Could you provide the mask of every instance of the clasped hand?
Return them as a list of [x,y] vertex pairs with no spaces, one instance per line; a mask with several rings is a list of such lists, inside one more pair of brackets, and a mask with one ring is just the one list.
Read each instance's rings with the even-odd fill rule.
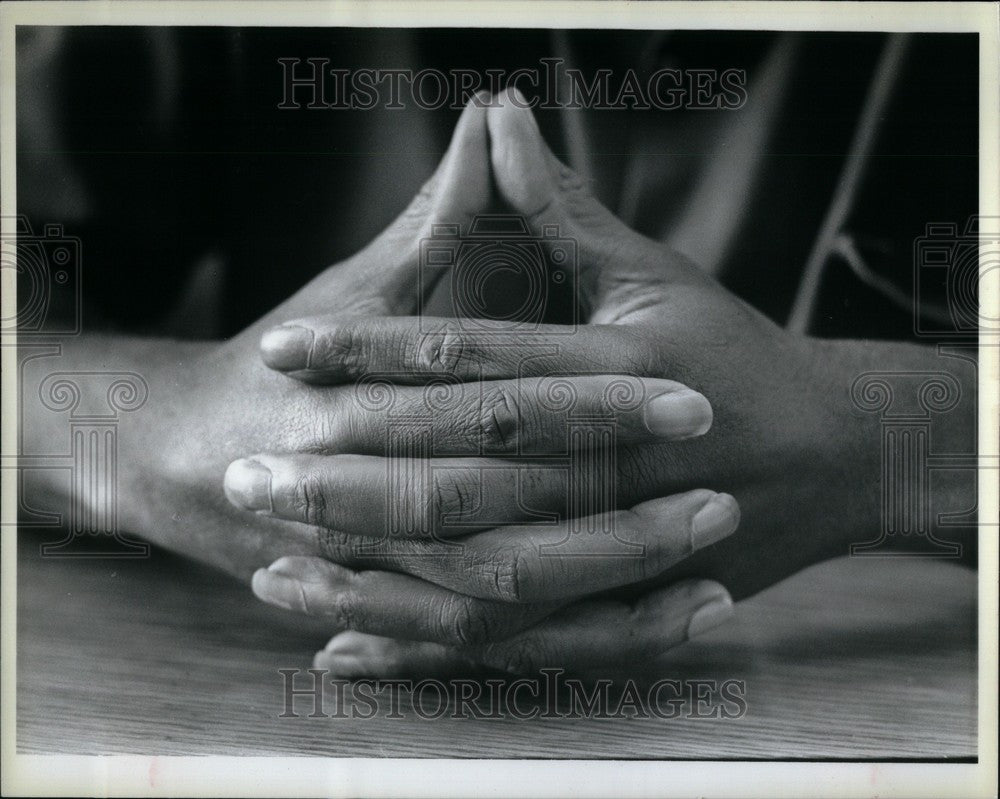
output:
[[[479,95],[465,109],[438,170],[404,213],[366,249],[326,273],[213,356],[216,368],[252,384],[277,404],[264,408],[238,398],[225,451],[240,454],[225,470],[224,490],[245,533],[254,530],[260,554],[287,553],[252,575],[254,592],[268,603],[326,618],[339,631],[317,662],[347,677],[479,663],[518,672],[641,662],[731,618],[733,596],[744,596],[836,551],[844,536],[827,519],[844,515],[844,492],[866,492],[863,482],[835,467],[839,453],[828,432],[850,415],[831,398],[836,353],[819,360],[816,343],[787,334],[682,257],[628,229],[592,196],[587,185],[550,152],[524,103]],[[535,237],[547,228],[576,243],[576,288],[583,324],[532,325],[529,332],[497,322],[416,315],[434,280],[420,265],[420,246],[438,224],[468,226],[476,215],[499,207],[525,219]],[[250,341],[258,341],[265,369],[247,360]],[[569,420],[579,420],[580,437],[567,436]]]

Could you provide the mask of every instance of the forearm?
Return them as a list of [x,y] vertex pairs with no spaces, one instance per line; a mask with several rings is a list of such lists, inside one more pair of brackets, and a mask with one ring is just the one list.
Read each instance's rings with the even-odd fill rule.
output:
[[[302,542],[280,529],[239,518],[222,495],[222,479],[229,448],[239,448],[226,431],[192,426],[199,416],[188,406],[200,404],[195,383],[205,371],[197,367],[219,349],[218,343],[195,343],[147,338],[84,336],[63,341],[57,355],[52,348],[23,347],[19,353],[19,446],[23,507],[60,514],[68,525],[74,512],[108,524],[109,508],[114,508],[114,528],[218,567],[243,578],[281,554],[304,551]],[[113,480],[92,482],[72,479],[82,456],[106,458],[106,451],[86,449],[95,429],[99,435],[99,447],[113,439]],[[109,390],[116,381],[126,394],[113,397]],[[233,415],[246,414],[239,407],[232,407]]]
[[933,537],[961,545],[961,561],[974,566],[978,542],[974,516],[965,524],[938,524],[943,515],[957,516],[976,507],[976,470],[969,467],[977,450],[978,387],[975,349],[954,350],[954,354],[941,354],[933,347],[891,342],[814,341],[817,364],[828,373],[827,386],[844,412],[829,433],[844,439],[844,470],[858,469],[869,490],[861,491],[861,513],[846,530],[843,552],[886,533],[885,551],[947,554],[945,547],[934,544]]
[[[56,347],[24,345],[18,349],[18,382],[19,450],[24,504],[66,515],[70,508],[73,481],[67,479],[66,469],[52,467],[74,451],[73,431],[90,418],[114,436],[117,471],[117,505],[119,521],[135,533],[148,533],[138,522],[133,503],[143,500],[140,485],[151,482],[154,460],[159,449],[158,436],[170,423],[172,409],[170,373],[179,374],[185,362],[198,357],[213,345],[152,338],[89,335],[63,339]],[[88,509],[105,498],[97,490],[76,497]],[[130,397],[131,402],[119,403],[108,393],[117,382]]]

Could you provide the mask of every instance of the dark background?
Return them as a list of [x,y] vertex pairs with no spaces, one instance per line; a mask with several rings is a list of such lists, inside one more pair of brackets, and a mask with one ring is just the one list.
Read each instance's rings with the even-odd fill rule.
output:
[[[320,270],[362,247],[404,207],[441,156],[459,111],[421,111],[278,110],[282,89],[281,57],[328,57],[334,67],[538,68],[540,58],[554,55],[550,30],[427,30],[83,27],[56,30],[18,27],[18,209],[36,228],[55,221],[83,242],[82,279],[87,330],[110,329],[190,335],[231,335],[296,290]],[[795,69],[749,213],[721,275],[726,284],[780,322],[784,320],[840,171],[885,36],[881,34],[801,34]],[[976,34],[921,34],[909,50],[850,226],[871,267],[911,295],[914,242],[930,221],[964,222],[977,208],[978,50]],[[599,67],[745,67],[751,77],[775,35],[767,32],[677,32],[654,40],[646,31],[573,31],[568,34],[577,67],[588,73]],[[838,263],[826,271],[817,335],[904,338],[912,335],[912,313],[894,306]],[[613,209],[620,188],[618,177],[636,142],[656,141],[659,131],[682,131],[724,111],[621,110],[587,114],[602,177],[595,189]],[[670,185],[634,221],[640,232],[654,233],[681,205],[711,145],[690,134],[675,154],[679,165]],[[203,289],[215,295],[214,323],[183,328],[171,315],[190,284],[192,269],[209,252],[218,264]],[[560,111],[539,111],[540,123],[554,150],[565,153]]]

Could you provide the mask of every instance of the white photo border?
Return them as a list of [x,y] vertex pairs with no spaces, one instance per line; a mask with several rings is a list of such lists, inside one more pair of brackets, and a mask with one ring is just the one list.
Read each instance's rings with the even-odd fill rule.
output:
[[[4,478],[2,486],[2,704],[2,793],[8,795],[200,796],[466,796],[479,794],[589,797],[687,795],[714,796],[858,796],[963,797],[995,795],[997,782],[997,537],[998,489],[995,471],[980,471],[978,764],[756,762],[642,761],[372,759],[257,757],[46,756],[17,754],[15,742],[17,558],[16,535],[16,481]],[[998,3],[764,2],[456,2],[221,2],[105,0],[93,2],[29,2],[0,4],[0,195],[6,236],[16,209],[15,150],[15,26],[20,25],[293,26],[646,28],[746,30],[978,32],[980,67],[980,215],[1000,216],[1000,109]],[[980,361],[980,453],[997,449],[1000,346],[983,346]],[[16,451],[16,346],[2,347],[2,450]],[[984,318],[1000,318],[1000,269],[985,275],[979,291]],[[13,318],[17,294],[10,290],[2,295],[3,318]],[[150,766],[155,759],[157,780],[151,785]]]

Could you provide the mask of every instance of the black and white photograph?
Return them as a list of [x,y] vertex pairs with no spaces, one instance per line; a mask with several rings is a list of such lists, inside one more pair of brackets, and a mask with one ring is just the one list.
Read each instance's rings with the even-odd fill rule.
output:
[[996,796],[1000,290],[998,3],[6,3],[0,11],[0,164],[2,168],[3,794],[15,796]]

